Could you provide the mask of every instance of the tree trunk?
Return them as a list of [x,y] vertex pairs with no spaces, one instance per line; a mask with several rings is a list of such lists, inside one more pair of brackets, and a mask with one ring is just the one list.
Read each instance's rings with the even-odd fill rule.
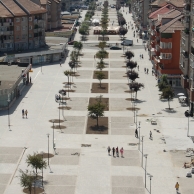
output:
[[168,99],[168,103],[169,109],[170,111],[170,99]]
[[136,100],[137,98],[137,90],[136,92]]
[[100,81],[100,89],[101,87],[101,79]]
[[98,115],[96,119],[97,119],[97,128],[99,128],[98,121]]

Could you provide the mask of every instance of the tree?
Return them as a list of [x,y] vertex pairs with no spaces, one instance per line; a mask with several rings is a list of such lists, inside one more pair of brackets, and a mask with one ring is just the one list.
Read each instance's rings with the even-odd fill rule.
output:
[[26,169],[26,172],[25,172],[21,170],[18,171],[21,173],[19,177],[20,178],[20,182],[21,186],[28,189],[30,194],[32,193],[32,187],[36,179],[35,175],[34,177],[33,175],[30,171],[30,174]]
[[36,153],[32,154],[34,155],[27,155],[26,164],[27,162],[28,166],[30,166],[35,169],[36,175],[37,177],[37,170],[39,169],[46,168],[47,166],[46,162],[43,160],[42,156]]
[[69,81],[70,71],[66,70],[67,71],[64,71],[65,76],[67,76],[68,80],[68,84],[69,86]]
[[131,60],[132,57],[134,57],[134,53],[131,51],[127,51],[126,50],[125,55],[128,60]]
[[101,72],[96,72],[97,78],[99,80],[100,84],[100,89],[101,87],[101,81],[105,78],[105,74],[104,73],[100,71]]
[[175,95],[173,90],[171,86],[169,84],[167,87],[163,89],[161,95],[160,94],[160,99],[167,99],[168,101],[169,111],[170,109],[170,100],[174,100],[173,99]]
[[124,36],[128,31],[126,28],[123,27],[120,27],[119,30],[120,35],[122,35],[123,37],[124,40]]
[[128,71],[127,74],[128,78],[133,82],[135,81],[135,79],[139,78],[139,76],[137,72],[133,71]]
[[116,3],[116,10],[119,11],[121,7],[120,3]]
[[105,65],[103,61],[98,62],[98,65],[95,67],[101,71],[105,68]]
[[81,50],[82,50],[83,46],[82,42],[79,42],[75,41],[73,47],[74,49],[78,50],[78,55]]
[[88,114],[92,119],[96,119],[97,123],[97,129],[99,126],[98,122],[99,118],[99,117],[103,117],[104,115],[105,105],[100,103],[101,102],[98,102],[92,105],[89,105],[88,108],[89,113]]
[[126,21],[123,16],[119,16],[121,17],[118,17],[118,22],[120,26],[122,26],[126,24]]
[[101,61],[102,62],[104,58],[108,55],[108,52],[104,50],[105,51],[99,51],[96,53],[96,57],[100,59]]
[[169,84],[168,83],[167,76],[168,75],[164,74],[160,76],[162,77],[159,78],[159,82],[157,86],[158,86],[159,90],[160,91],[161,91],[166,88],[167,88]]
[[137,67],[137,62],[132,61],[128,61],[126,64],[126,67],[131,69],[132,72],[132,68],[133,69]]
[[131,83],[129,83],[130,90],[131,89],[133,89],[136,93],[136,100],[137,98],[137,92],[140,91],[141,88],[144,88],[144,84],[143,83],[133,82]]
[[98,46],[101,50],[105,50],[104,49],[106,45],[106,42],[102,41],[104,42],[99,42]]
[[73,74],[76,73],[72,70],[75,69],[76,64],[74,63],[76,62],[71,61],[70,60],[69,65],[71,69],[70,75],[72,75],[72,83],[73,81]]

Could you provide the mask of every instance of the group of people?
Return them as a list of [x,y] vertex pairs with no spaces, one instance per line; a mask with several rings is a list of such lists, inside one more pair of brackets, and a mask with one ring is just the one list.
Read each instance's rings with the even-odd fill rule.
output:
[[[136,127],[135,133],[135,137],[138,138],[139,136],[138,135],[138,131]],[[153,138],[152,135],[152,131],[150,131],[149,136],[150,140],[154,139]]]
[[143,59],[144,58],[142,53],[141,55],[140,53],[140,59]]
[[[114,158],[115,156],[118,157],[119,157],[119,150],[118,145],[115,149],[114,147],[111,149],[109,145],[107,149],[108,151],[108,155],[110,156],[111,151],[112,149],[112,154]],[[123,157],[123,153],[124,151],[123,146],[120,150],[121,157]]]
[[27,117],[28,111],[23,109],[22,110],[22,116],[24,119],[26,115],[26,119]]
[[148,68],[144,68],[144,71],[147,75],[149,71],[149,69]]

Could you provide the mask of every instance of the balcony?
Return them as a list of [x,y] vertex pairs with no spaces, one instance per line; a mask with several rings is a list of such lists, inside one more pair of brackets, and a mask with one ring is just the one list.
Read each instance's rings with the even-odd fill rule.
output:
[[0,35],[13,35],[13,31],[2,31],[1,30]]
[[155,64],[161,63],[160,62],[160,60],[158,56],[153,56],[153,60]]
[[181,34],[181,36],[188,40],[189,37],[189,33],[187,33],[184,31],[182,31]]
[[183,10],[183,14],[185,15],[189,15],[191,9],[189,4],[186,4],[184,9]]
[[189,88],[189,86],[188,77],[187,77],[183,75],[181,75],[181,86],[184,88]]
[[191,41],[191,45],[194,49],[194,38],[193,37]]
[[165,58],[161,58],[161,56],[159,56],[160,62],[160,63],[164,64],[168,64],[172,62],[172,58],[167,59]]
[[194,54],[192,52],[190,55],[190,60],[193,61],[194,61]]

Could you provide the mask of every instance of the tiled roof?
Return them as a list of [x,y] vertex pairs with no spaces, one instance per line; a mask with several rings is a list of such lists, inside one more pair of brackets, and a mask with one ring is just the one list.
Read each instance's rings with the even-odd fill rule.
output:
[[175,30],[183,30],[184,28],[183,24],[179,21],[183,16],[184,15],[181,15],[177,17],[169,22],[165,24],[160,27],[160,32],[165,33],[174,33]]
[[166,5],[159,9],[155,11],[149,15],[149,18],[153,18],[151,19],[158,17],[158,14],[162,14],[167,12],[171,10],[168,8],[169,4]]
[[40,0],[41,5],[43,5],[47,4],[48,0]]
[[166,5],[167,4],[166,0],[157,0],[153,2],[149,5],[156,6],[157,6],[161,7]]
[[1,0],[4,5],[16,16],[21,16],[28,15],[12,0]]
[[13,16],[0,2],[0,9],[1,17],[13,17]]
[[170,0],[170,3],[177,7],[184,7],[185,2],[184,1],[186,0]]
[[17,2],[21,4],[30,14],[33,14],[46,13],[46,9],[45,9],[34,3],[29,0],[17,0]]
[[173,10],[163,15],[162,18],[171,18],[172,19],[177,17],[182,14],[180,11],[176,10]]

